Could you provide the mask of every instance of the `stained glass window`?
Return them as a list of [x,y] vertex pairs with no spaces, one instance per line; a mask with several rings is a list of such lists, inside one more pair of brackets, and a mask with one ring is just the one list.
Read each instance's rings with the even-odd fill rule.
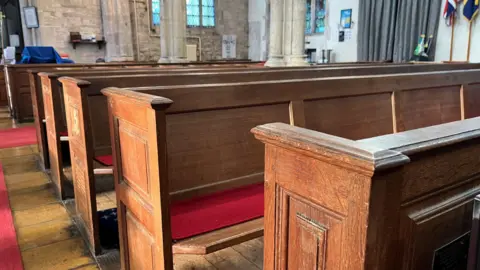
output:
[[314,32],[317,33],[324,33],[325,31],[325,13],[326,15],[325,2],[327,0],[314,0],[316,1],[315,6],[315,11]]
[[326,0],[306,0],[306,15],[305,19],[306,25],[305,30],[305,34],[320,33],[325,33],[325,26],[326,4]]
[[187,27],[201,27],[199,26],[208,27],[215,27],[215,0],[186,0],[187,2],[186,9],[187,7]]
[[152,23],[155,27],[156,26],[160,25],[160,0],[152,0]]
[[312,25],[311,21],[312,15],[312,9],[311,0],[306,0],[306,17],[305,19],[306,23],[305,34],[311,34],[312,32]]

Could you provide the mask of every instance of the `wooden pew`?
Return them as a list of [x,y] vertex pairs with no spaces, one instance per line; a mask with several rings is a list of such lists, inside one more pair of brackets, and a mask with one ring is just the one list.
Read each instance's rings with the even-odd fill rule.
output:
[[[37,138],[37,143],[39,150],[39,164],[44,169],[50,169],[50,164],[48,154],[48,145],[46,135],[45,117],[41,78],[37,73],[46,72],[53,74],[49,77],[54,80],[52,83],[59,83],[56,79],[63,76],[81,77],[95,75],[99,76],[116,75],[141,74],[154,74],[167,73],[200,72],[203,70],[213,70],[217,71],[224,70],[236,70],[245,68],[250,66],[244,65],[227,66],[223,65],[221,66],[203,68],[195,67],[187,68],[178,68],[152,67],[147,69],[141,68],[123,68],[95,69],[91,68],[87,69],[70,69],[66,68],[61,70],[58,68],[53,68],[49,69],[43,68],[41,72],[38,70],[28,70],[30,85],[30,90],[32,98],[32,106]],[[63,121],[64,127],[64,132],[66,129],[66,122]],[[64,120],[61,113],[59,120]]]
[[37,69],[41,70],[45,68],[48,69],[52,68],[65,69],[87,69],[122,68],[141,68],[163,66],[204,66],[245,65],[255,65],[261,62],[244,61],[240,60],[233,62],[197,62],[177,64],[160,64],[152,62],[128,62],[106,63],[84,64],[24,64],[6,65],[4,71],[7,78],[7,90],[11,96],[11,101],[10,108],[13,117],[16,121],[21,122],[33,119],[31,88],[27,70]]
[[263,125],[252,130],[255,136],[265,144],[265,212],[264,269],[443,269],[466,269],[474,199],[480,192],[480,117],[465,120],[355,141],[340,137],[279,123]]
[[[317,68],[299,69],[249,70],[238,71],[224,70],[212,72],[200,72],[196,74],[163,74],[130,76],[98,76],[82,77],[90,82],[90,86],[79,80],[80,85],[75,86],[80,94],[82,88],[88,88],[86,95],[97,100],[93,107],[100,108],[105,107],[106,101],[100,94],[100,89],[110,86],[124,87],[156,85],[160,86],[194,84],[200,84],[229,82],[260,81],[286,79],[292,79],[315,78],[341,76],[400,73],[405,72],[417,72],[425,70],[431,71],[453,69],[468,66],[470,69],[479,65],[428,65],[371,66],[354,67],[342,67],[318,69]],[[55,144],[50,147],[51,163],[55,162],[54,168],[58,172],[52,173],[53,182],[56,183],[58,193],[63,200],[70,196],[64,192],[62,183],[66,183],[62,171],[64,167],[62,164],[61,143],[62,132],[66,131],[66,121],[63,117],[62,95],[57,95],[57,86],[54,82],[58,75],[49,74],[42,74],[43,85],[45,98],[52,99],[50,107],[46,108],[50,124],[55,132],[49,132],[50,138],[41,141]],[[95,156],[103,156],[111,153],[110,142],[105,132],[108,121],[106,115],[106,110],[99,109],[95,115],[95,120],[91,123],[93,134]],[[50,87],[51,91],[44,90]]]
[[[480,95],[478,91],[479,71],[452,71],[445,72],[277,81],[271,82],[251,82],[228,84],[124,89],[110,88],[102,91],[108,98],[116,193],[117,197],[122,263],[123,269],[155,269],[168,269],[172,268],[172,253],[208,253],[257,236],[262,232],[263,226],[251,227],[262,219],[256,219],[216,231],[173,242],[170,211],[170,204],[174,208],[177,203],[214,196],[216,192],[248,187],[263,180],[264,148],[249,135],[249,128],[265,122],[282,122],[351,139],[367,138],[444,123],[480,115],[478,107]],[[81,194],[89,194],[87,176],[82,175],[74,179],[82,179],[85,189]],[[86,218],[86,213],[95,213],[94,203],[90,203],[92,208],[87,209],[76,208]],[[92,142],[79,135],[72,135],[69,141]],[[90,173],[93,169],[80,167],[77,171]],[[91,164],[88,157],[77,164]],[[77,121],[79,130],[83,130],[82,121]],[[295,167],[300,169],[306,166],[299,162]],[[242,226],[249,226],[249,230],[243,230]],[[71,109],[70,115],[77,114]],[[97,226],[92,222],[90,228]]]

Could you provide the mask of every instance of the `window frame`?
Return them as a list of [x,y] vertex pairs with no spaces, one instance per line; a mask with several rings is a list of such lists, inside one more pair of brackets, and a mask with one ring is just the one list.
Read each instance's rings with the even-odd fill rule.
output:
[[165,1],[163,0],[159,0],[160,7],[160,11],[159,15],[160,17],[160,21],[158,25],[156,25],[154,24],[153,13],[153,0],[148,0],[149,7],[148,11],[149,10],[150,26],[153,32],[154,30],[155,32],[158,27],[161,27],[161,13],[162,1]]
[[315,28],[316,24],[315,19],[316,21],[317,5],[316,0],[308,0],[306,1],[310,1],[311,10],[310,19],[310,27],[311,31],[310,33],[306,33],[306,25],[304,30],[306,36],[323,35],[324,35],[327,27],[326,24],[327,17],[326,6],[328,0],[322,0],[320,1],[324,1],[324,5],[325,5],[324,9],[325,13],[324,22],[324,31],[322,32],[315,32],[316,26]]
[[[186,27],[189,28],[201,28],[212,29],[216,27],[217,23],[216,9],[217,5],[217,0],[213,0],[213,4],[214,14],[213,12],[214,22],[213,20],[214,25],[212,26],[204,26],[203,23],[203,1],[205,0],[198,0],[199,2],[199,25],[189,25],[188,22],[188,18],[186,14]],[[186,13],[187,15],[187,10]],[[184,0],[186,1],[188,0]]]

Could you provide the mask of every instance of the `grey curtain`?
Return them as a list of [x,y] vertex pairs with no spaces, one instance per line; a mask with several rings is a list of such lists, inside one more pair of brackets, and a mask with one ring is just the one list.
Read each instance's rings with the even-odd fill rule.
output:
[[434,37],[430,51],[429,57],[433,59],[436,35],[441,14],[441,0],[361,0],[360,5],[358,29],[358,55],[359,61],[386,61],[391,60],[395,62],[402,62],[410,60],[412,56],[421,34],[425,34],[427,39],[431,34]]

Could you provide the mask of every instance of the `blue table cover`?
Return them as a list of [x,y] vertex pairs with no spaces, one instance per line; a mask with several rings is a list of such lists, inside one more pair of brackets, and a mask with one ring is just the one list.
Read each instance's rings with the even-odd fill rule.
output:
[[57,52],[53,47],[39,46],[28,46],[24,48],[22,54],[22,58],[20,64],[48,63],[55,63],[59,64],[66,63],[74,63],[74,61],[67,59],[63,59]]

